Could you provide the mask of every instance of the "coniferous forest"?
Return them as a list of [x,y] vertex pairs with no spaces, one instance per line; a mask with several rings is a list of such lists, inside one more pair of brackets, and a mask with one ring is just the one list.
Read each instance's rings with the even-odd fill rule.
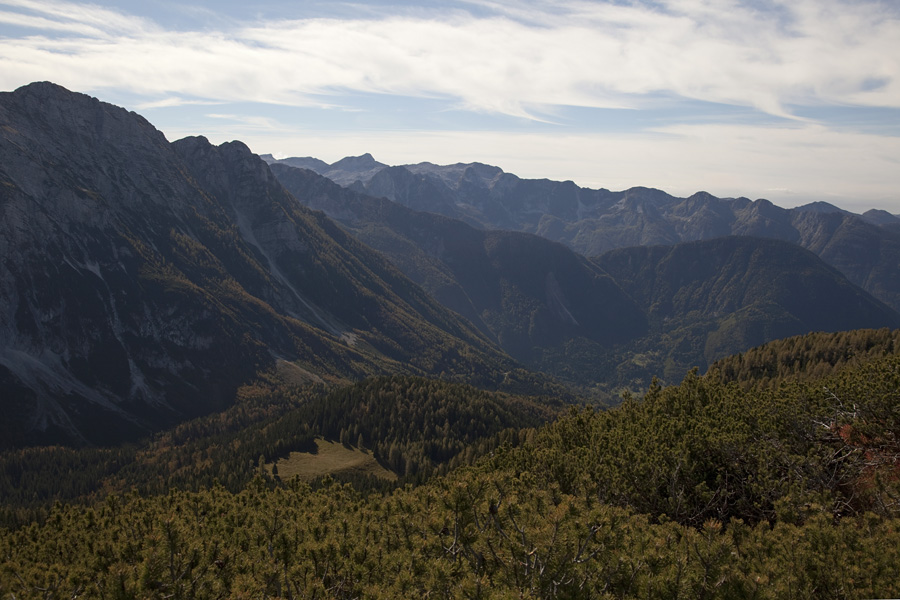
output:
[[[117,449],[40,448],[5,452],[0,473],[5,524],[0,535],[0,598],[391,598],[414,597],[479,598],[868,598],[900,596],[900,359],[895,350],[897,332],[871,330],[793,337],[717,363],[706,376],[691,370],[677,386],[652,385],[642,397],[627,397],[613,409],[573,408],[411,376],[378,377],[347,387],[288,387],[263,380],[242,390],[240,401],[225,413],[188,422],[143,444]],[[400,478],[390,481],[365,478],[282,479],[267,465],[290,452],[307,450],[323,437],[370,454]]]

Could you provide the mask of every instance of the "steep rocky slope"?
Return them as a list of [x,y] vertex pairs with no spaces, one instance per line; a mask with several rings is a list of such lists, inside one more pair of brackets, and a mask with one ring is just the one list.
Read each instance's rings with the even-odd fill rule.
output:
[[171,144],[141,116],[45,82],[0,95],[0,373],[3,444],[56,441],[113,443],[229,404],[237,385],[282,360],[294,361],[311,378],[357,377],[374,372],[440,373],[489,382],[514,365],[467,322],[442,307],[375,252],[360,244],[324,216],[302,207],[278,183],[264,163],[239,142],[216,147],[199,137]]

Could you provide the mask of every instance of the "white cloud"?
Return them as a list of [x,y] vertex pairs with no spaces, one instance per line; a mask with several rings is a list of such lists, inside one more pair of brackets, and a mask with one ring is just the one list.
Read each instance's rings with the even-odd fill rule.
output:
[[229,121],[238,126],[236,129],[233,125],[232,132],[263,131],[283,131],[285,126],[274,119],[261,116],[229,114],[212,113],[205,116],[209,118]]
[[126,88],[136,93],[162,95],[174,93],[214,99],[282,103],[308,102],[309,95],[353,91],[444,97],[472,110],[527,116],[531,106],[562,105],[597,107],[639,106],[644,93],[666,93],[700,100],[753,107],[773,115],[787,115],[787,105],[844,103],[900,107],[900,19],[875,2],[848,3],[837,0],[795,0],[778,4],[780,11],[763,11],[737,1],[667,0],[656,7],[639,3],[574,2],[488,3],[497,16],[482,19],[463,12],[414,17],[399,15],[357,20],[316,19],[255,23],[229,31],[163,32],[151,22],[90,5],[26,0],[6,0],[4,4],[41,15],[21,15],[50,31],[69,30],[74,36],[0,39],[0,85],[11,88],[36,78],[64,81],[76,89]]
[[29,35],[0,35],[0,89],[11,89],[34,80],[50,80],[103,97],[108,89],[133,97],[141,110],[204,103],[262,103],[340,109],[348,92],[440,99],[442,107],[544,120],[560,107],[658,108],[665,98],[690,99],[750,108],[765,114],[791,118],[792,127],[762,128],[716,124],[659,126],[653,131],[596,136],[559,128],[551,135],[464,131],[453,133],[394,131],[315,134],[266,117],[241,115],[236,108],[224,109],[192,131],[165,129],[168,135],[204,134],[219,141],[240,138],[260,152],[316,155],[327,160],[370,151],[386,162],[482,160],[526,176],[574,180],[580,184],[618,189],[645,184],[686,196],[702,186],[716,195],[745,195],[795,203],[814,198],[866,198],[898,213],[900,138],[830,130],[825,122],[814,123],[793,117],[795,108],[850,106],[900,108],[900,10],[889,2],[833,0],[666,0],[620,3],[571,0],[475,0],[473,10],[361,12],[365,17],[255,21],[217,20],[214,27],[195,31],[165,31],[154,22],[94,5],[56,0],[0,0],[0,24],[28,29]]
[[65,31],[81,35],[94,36],[103,36],[102,30],[86,24],[78,23],[62,22],[42,17],[6,11],[0,11],[0,24],[46,31]]
[[134,107],[138,110],[146,110],[162,108],[169,108],[185,106],[198,105],[205,106],[221,104],[221,101],[191,100],[173,96],[151,101],[139,103]]
[[139,35],[159,29],[150,21],[91,4],[81,4],[73,2],[46,0],[1,0],[0,5],[36,13],[40,16],[19,13],[18,22],[12,17],[13,13],[6,12],[8,20],[0,19],[0,22],[16,25],[50,30],[69,31],[83,35],[112,35],[116,34]]

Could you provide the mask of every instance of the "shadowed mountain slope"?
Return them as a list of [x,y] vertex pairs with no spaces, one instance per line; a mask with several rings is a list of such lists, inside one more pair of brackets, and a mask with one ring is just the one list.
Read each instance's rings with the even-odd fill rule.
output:
[[900,326],[900,316],[893,310],[854,285],[812,253],[790,243],[757,238],[727,237],[672,246],[636,247],[611,251],[592,260],[614,278],[640,306],[646,307],[652,331],[645,350],[655,356],[666,378],[677,378],[691,365],[706,366],[716,359],[740,352],[771,340],[811,332]]
[[[766,200],[751,201],[745,198],[718,198],[702,191],[687,198],[677,198],[659,190],[638,187],[619,192],[581,188],[572,182],[521,179],[498,168],[478,163],[440,166],[428,163],[387,168],[368,156],[340,160],[336,165],[303,164],[343,185],[374,196],[382,196],[412,208],[460,219],[481,228],[531,232],[564,244],[586,256],[595,256],[616,248],[696,241],[731,235],[766,237],[796,243],[814,252],[856,284],[895,309],[900,311],[900,218],[883,211],[870,211],[858,216],[822,201],[791,209],[783,209]],[[348,170],[352,165],[360,165],[356,173]]]
[[549,356],[565,355],[565,346],[576,340],[606,348],[645,334],[647,322],[642,312],[605,272],[565,247],[531,234],[478,230],[458,220],[412,210],[385,199],[375,199],[341,187],[310,171],[277,164],[271,166],[273,173],[298,200],[337,219],[365,243],[385,253],[405,273],[450,308],[467,317],[512,355],[537,367],[550,367]]
[[637,247],[613,251],[589,263],[562,246],[529,234],[476,229],[458,220],[409,209],[384,198],[374,199],[338,185],[308,170],[273,163],[272,172],[303,203],[328,213],[369,245],[384,252],[402,270],[449,307],[469,318],[513,355],[531,365],[580,383],[598,384],[605,390],[646,385],[653,375],[665,375],[672,382],[695,364],[704,368],[715,359],[782,336],[820,330],[893,326],[898,322],[897,314],[854,286],[812,254],[792,244],[759,238],[724,238],[669,247]]
[[55,441],[113,443],[228,405],[237,385],[281,359],[295,361],[311,378],[354,378],[377,372],[446,373],[477,382],[492,382],[515,365],[463,319],[443,308],[378,254],[356,241],[323,215],[306,209],[281,187],[263,162],[238,141],[215,148],[202,137],[171,143],[139,115],[48,83],[39,83],[0,95],[0,371],[5,445]]

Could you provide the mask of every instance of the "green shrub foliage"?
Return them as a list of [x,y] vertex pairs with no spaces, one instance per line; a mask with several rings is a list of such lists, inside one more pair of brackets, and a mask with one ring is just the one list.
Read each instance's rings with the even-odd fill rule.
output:
[[[526,400],[418,378],[379,377],[350,388],[285,396],[273,409],[262,400],[244,399],[245,410],[215,424],[204,419],[156,440],[154,446],[102,455],[97,472],[114,492],[95,491],[80,501],[57,502],[39,519],[0,530],[0,598],[433,598],[867,598],[900,596],[900,444],[900,358],[892,352],[875,352],[818,376],[783,374],[775,384],[749,385],[751,378],[688,373],[680,385],[666,388],[653,384],[642,399],[629,398],[612,410],[575,409],[536,430],[531,423],[548,415]],[[273,479],[258,468],[260,450],[292,429],[290,418],[306,423],[306,433],[363,442],[387,463],[413,460],[434,475],[475,444],[485,452],[480,460],[438,476],[413,478],[393,490],[364,490],[326,478],[314,484]],[[202,439],[219,440],[205,456],[213,464],[246,445],[255,452],[253,472],[239,485],[197,484],[171,477],[171,472],[196,473],[172,458],[177,447],[198,449]],[[166,493],[125,485],[129,452],[170,467],[157,472],[174,484]],[[808,359],[804,373],[822,363]]]

